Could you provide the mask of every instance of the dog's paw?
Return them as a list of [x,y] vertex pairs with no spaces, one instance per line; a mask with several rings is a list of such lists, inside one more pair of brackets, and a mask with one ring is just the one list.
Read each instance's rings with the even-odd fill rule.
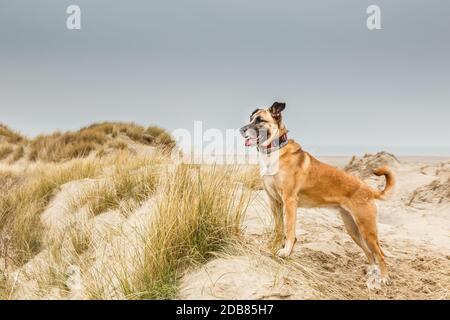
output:
[[380,270],[378,266],[376,265],[370,265],[367,269],[367,279],[366,284],[369,290],[380,290],[382,281],[381,280]]
[[277,251],[277,256],[283,258],[285,258],[289,256],[291,252],[292,251],[286,248],[283,248]]
[[386,277],[382,277],[381,280],[381,284],[388,286],[392,284],[392,282],[390,278],[388,277],[390,276],[384,276]]
[[368,265],[366,268],[366,275],[369,277],[375,275],[380,275],[380,272],[379,267],[375,264],[371,264],[373,265]]
[[380,279],[374,278],[368,278],[366,282],[367,288],[370,290],[381,290],[381,283]]

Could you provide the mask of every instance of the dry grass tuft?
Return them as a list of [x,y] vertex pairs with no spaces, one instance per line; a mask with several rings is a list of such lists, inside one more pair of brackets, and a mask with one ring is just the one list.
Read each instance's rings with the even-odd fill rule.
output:
[[145,131],[145,136],[148,142],[149,141],[153,144],[166,146],[165,147],[165,148],[170,150],[174,148],[175,147],[175,143],[173,139],[168,132],[159,127],[155,126],[149,126]]
[[137,289],[139,298],[151,299],[172,298],[176,295],[176,284],[181,271],[189,265],[205,262],[217,252],[223,250],[235,240],[240,235],[243,215],[248,205],[249,195],[237,184],[225,179],[234,174],[234,170],[229,168],[213,168],[205,172],[179,167],[164,187],[163,197],[158,200],[156,218],[148,233],[144,254],[141,258],[138,272],[132,287]]
[[130,211],[138,207],[155,192],[159,176],[156,168],[148,167],[134,172],[127,168],[119,167],[121,168],[115,168],[114,172],[104,179],[97,182],[92,186],[83,192],[83,194],[72,200],[71,206],[73,210],[86,206],[93,215],[97,215],[113,209],[120,209]]
[[8,128],[7,126],[0,124],[0,141],[4,140],[9,143],[13,144],[17,144],[22,142],[26,142],[26,138],[20,134]]
[[25,150],[23,145],[20,145],[15,148],[13,153],[12,156],[11,162],[15,162],[19,160],[24,157],[25,153]]
[[13,187],[20,183],[21,179],[22,181],[22,176],[16,173],[14,173],[10,171],[0,171],[0,194],[4,194],[5,193]]
[[11,279],[9,279],[7,274],[3,272],[0,272],[0,300],[7,300],[11,299],[11,294],[13,290],[13,286],[11,282]]
[[240,180],[244,182],[244,185],[248,188],[252,190],[263,190],[264,188],[262,179],[260,173],[259,166],[257,165],[245,165],[247,166],[243,166],[243,172],[241,175]]
[[12,153],[13,153],[14,149],[10,144],[3,144],[1,145],[0,146],[0,160],[2,160],[6,158]]

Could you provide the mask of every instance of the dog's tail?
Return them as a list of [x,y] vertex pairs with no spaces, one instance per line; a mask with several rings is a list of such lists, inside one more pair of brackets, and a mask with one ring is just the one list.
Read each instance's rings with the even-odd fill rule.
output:
[[378,199],[382,200],[386,200],[391,194],[394,188],[395,184],[395,176],[394,174],[389,167],[385,166],[374,170],[373,173],[378,176],[385,176],[386,182],[386,184],[384,190],[373,190],[375,198]]

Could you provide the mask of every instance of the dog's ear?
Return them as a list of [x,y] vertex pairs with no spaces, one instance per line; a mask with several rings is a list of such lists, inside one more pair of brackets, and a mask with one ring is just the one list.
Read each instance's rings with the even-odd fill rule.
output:
[[274,102],[272,106],[269,109],[269,110],[273,117],[278,117],[280,116],[282,111],[285,109],[286,105],[285,103],[275,102]]

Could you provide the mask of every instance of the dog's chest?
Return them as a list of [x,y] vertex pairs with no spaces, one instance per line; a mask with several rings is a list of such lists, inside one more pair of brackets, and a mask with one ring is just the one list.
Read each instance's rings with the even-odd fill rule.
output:
[[262,177],[267,176],[273,176],[277,174],[279,170],[279,153],[280,152],[277,151],[267,154],[260,153],[258,158],[259,162],[260,170],[260,174]]
[[281,200],[276,183],[276,179],[279,172],[279,150],[268,154],[260,153],[258,158],[260,170],[260,175],[263,181],[264,187],[269,196],[273,199]]

